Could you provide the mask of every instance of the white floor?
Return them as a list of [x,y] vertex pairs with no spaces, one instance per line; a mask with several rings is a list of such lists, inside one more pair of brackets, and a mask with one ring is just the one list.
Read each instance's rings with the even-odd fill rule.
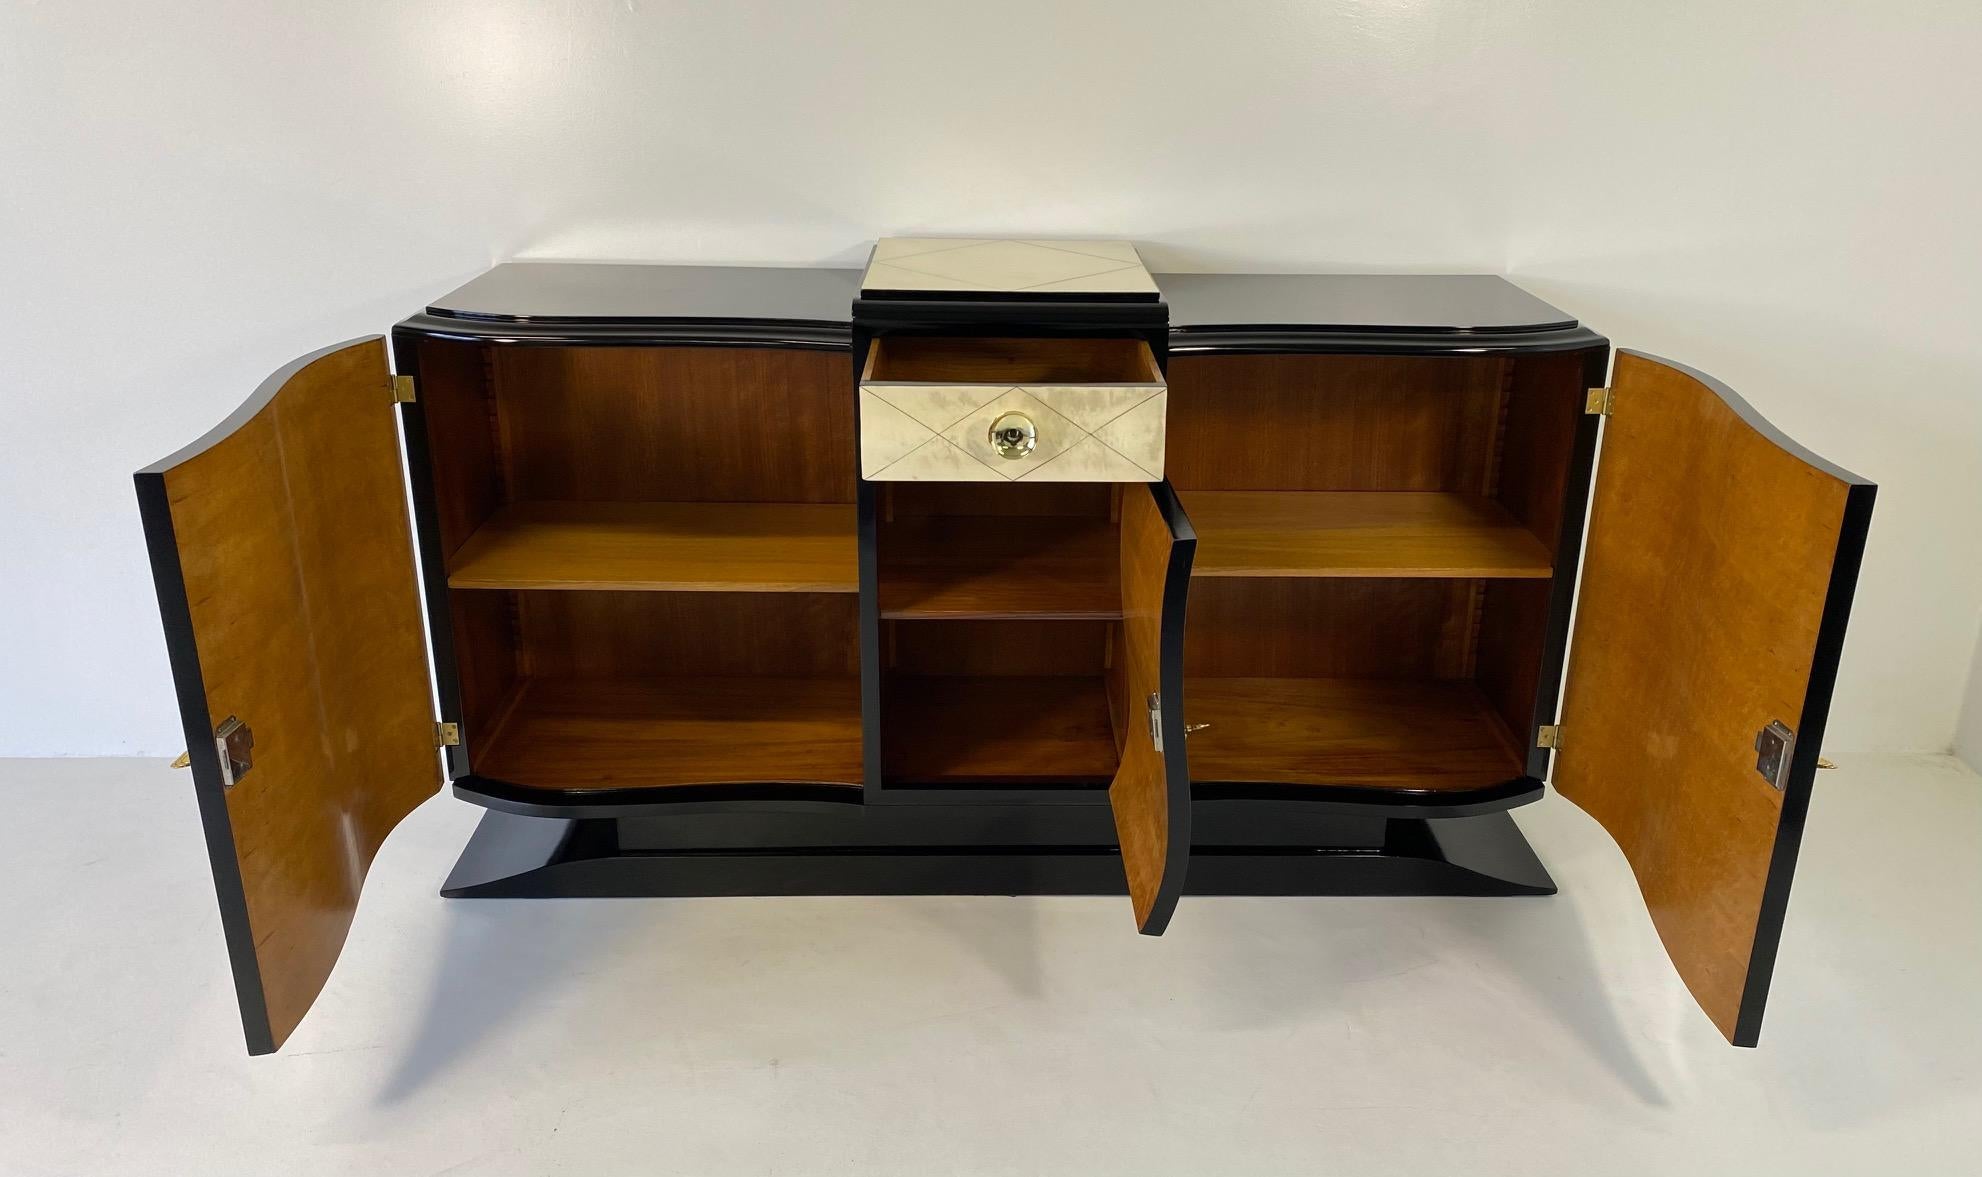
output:
[[435,890],[479,812],[445,797],[417,812],[384,847],[340,967],[313,1013],[278,1056],[244,1056],[188,780],[155,761],[0,761],[0,1172],[102,1174],[1002,1173],[1149,1174],[1976,1174],[1982,1161],[1982,780],[1948,759],[1857,760],[1821,778],[1761,1049],[1728,1048],[1671,973],[1623,862],[1595,824],[1553,796],[1520,817],[1563,892],[1545,900],[1186,899],[1165,938],[1134,936],[1124,901],[1091,899],[872,899],[441,901]]

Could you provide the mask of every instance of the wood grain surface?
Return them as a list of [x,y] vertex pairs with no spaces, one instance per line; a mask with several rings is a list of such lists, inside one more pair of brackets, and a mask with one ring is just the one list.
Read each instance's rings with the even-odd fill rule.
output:
[[857,788],[861,779],[861,728],[857,681],[853,677],[795,678],[714,676],[631,679],[526,679],[477,760],[477,773],[525,787],[585,790],[753,782],[821,783]]
[[[1173,575],[1188,576],[1188,559],[1181,571],[1172,567],[1175,538],[1154,496],[1169,489],[1161,484],[1147,492],[1131,487],[1122,498],[1120,548],[1123,620],[1114,673],[1120,677],[1115,693],[1126,713],[1119,719],[1124,732],[1119,767],[1108,790],[1136,923],[1144,933],[1159,934],[1166,925],[1181,887],[1181,873],[1188,864],[1189,829],[1173,829],[1179,811],[1188,816],[1188,780],[1183,770],[1181,667],[1164,664],[1179,652],[1166,649],[1166,621],[1174,628],[1182,618],[1166,617]],[[1165,751],[1158,751],[1151,740],[1145,700],[1158,693],[1165,693],[1167,712]]]
[[1055,782],[1103,784],[1112,777],[1118,764],[1104,681],[1099,674],[1082,676],[891,676],[885,685],[884,772],[890,782],[978,784]]
[[[368,867],[385,837],[406,814],[437,790],[440,778],[405,490],[383,340],[372,338],[320,353],[274,376],[227,426],[138,476],[163,483],[206,714],[187,717],[194,764],[217,866],[230,853],[239,875],[266,1025],[248,1027],[251,1051],[273,1050],[289,1036],[319,993],[340,953]],[[225,825],[216,824],[206,803],[222,791],[210,732],[228,717],[237,717],[253,731],[252,767],[224,796]]]
[[843,353],[784,348],[618,347],[497,347],[492,358],[508,502],[567,500],[852,503],[855,483],[854,394]]
[[1549,550],[1494,500],[1476,496],[1421,492],[1303,492],[1191,491],[1180,496],[1200,539],[1193,577],[1386,577],[1547,578],[1552,564]]
[[1438,491],[1476,495],[1491,493],[1507,361],[1499,358],[1268,355],[1175,356],[1169,367],[1167,475],[1182,494],[1204,490],[1295,490]]
[[485,523],[452,560],[448,581],[452,588],[679,591],[856,592],[858,587],[854,508],[837,504],[548,502],[511,504]]
[[1633,868],[1659,933],[1681,976],[1715,1024],[1734,1041],[1763,913],[1764,890],[1779,844],[1786,797],[1756,771],[1756,734],[1772,721],[1800,724],[1853,479],[1789,447],[1720,388],[1657,360],[1620,353],[1613,378],[1615,410],[1605,426],[1554,774],[1556,786],[1609,830]]
[[1194,781],[1336,785],[1435,791],[1478,788],[1511,780],[1523,774],[1514,740],[1483,693],[1471,682],[1313,678],[1192,678],[1187,682],[1188,723],[1209,725],[1189,737],[1190,769]]
[[1458,679],[1473,675],[1474,621],[1479,581],[1455,579],[1192,578],[1184,670],[1190,677],[1352,677]]
[[879,604],[883,618],[1020,618],[1104,619],[1122,616],[1117,527],[1106,519],[1065,516],[916,516],[882,526],[879,537]]

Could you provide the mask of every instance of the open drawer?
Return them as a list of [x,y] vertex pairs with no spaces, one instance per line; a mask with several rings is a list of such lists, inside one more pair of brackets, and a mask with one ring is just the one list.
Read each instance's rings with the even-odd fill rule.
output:
[[863,478],[876,481],[1154,482],[1163,479],[1167,398],[1164,377],[1147,342],[1131,338],[883,337],[873,340],[860,379],[860,446]]

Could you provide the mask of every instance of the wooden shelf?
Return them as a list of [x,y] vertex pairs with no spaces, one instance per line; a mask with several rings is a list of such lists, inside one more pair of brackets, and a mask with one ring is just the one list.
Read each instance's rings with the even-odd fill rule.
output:
[[1100,676],[1000,677],[897,676],[889,678],[884,691],[883,749],[884,775],[890,781],[922,783],[1008,783],[1023,781],[1106,785],[1113,777],[1119,762],[1104,679]]
[[855,678],[777,678],[740,676],[618,680],[533,679],[520,682],[489,734],[472,748],[476,773],[526,787],[584,790],[753,782],[819,783],[857,787],[862,779],[862,731],[858,684]]
[[1115,524],[1107,519],[1033,516],[934,516],[913,518],[884,526],[880,539],[879,603],[882,618],[1039,619],[1107,619],[1121,617],[1119,539]]
[[448,585],[462,589],[635,590],[745,592],[857,592],[858,580],[854,507],[838,504],[716,503],[531,502],[508,505],[474,533],[453,560]]
[[1417,492],[1259,491],[1190,491],[1180,497],[1199,538],[1193,571],[1195,577],[1548,578],[1553,570],[1550,552],[1495,501],[1478,496]]
[[1468,681],[1296,678],[1190,678],[1186,684],[1186,721],[1209,726],[1190,735],[1189,760],[1192,779],[1203,782],[1322,784],[1437,791],[1484,787],[1517,778],[1524,773],[1523,759],[1500,717],[1476,686]]

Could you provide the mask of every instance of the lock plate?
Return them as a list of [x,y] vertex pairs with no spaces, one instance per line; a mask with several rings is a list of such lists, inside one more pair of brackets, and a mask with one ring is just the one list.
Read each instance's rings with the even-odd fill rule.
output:
[[1785,789],[1787,774],[1795,744],[1795,732],[1779,720],[1773,720],[1757,733],[1754,746],[1757,753],[1756,771],[1777,790]]
[[252,767],[252,750],[254,743],[251,728],[231,714],[215,728],[215,740],[224,788],[231,789]]

